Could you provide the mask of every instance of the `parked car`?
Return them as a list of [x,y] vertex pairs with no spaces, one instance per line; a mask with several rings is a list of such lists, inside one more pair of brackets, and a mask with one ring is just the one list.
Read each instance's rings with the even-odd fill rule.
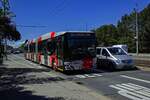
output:
[[11,54],[11,50],[7,50],[7,54]]
[[98,68],[102,67],[112,69],[110,70],[117,69],[125,69],[134,68],[134,63],[132,57],[127,54],[127,52],[121,48],[119,47],[97,47],[96,50],[97,62],[97,66]]
[[14,53],[12,54],[19,54],[23,52],[20,50],[16,50],[12,52]]

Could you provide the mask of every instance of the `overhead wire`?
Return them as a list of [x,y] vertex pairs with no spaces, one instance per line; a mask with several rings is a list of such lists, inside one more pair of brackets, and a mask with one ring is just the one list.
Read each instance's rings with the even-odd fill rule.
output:
[[[55,5],[57,6],[53,8],[50,12],[51,16],[55,16],[59,13],[62,12],[67,5],[67,0],[62,0],[62,2],[61,2],[57,5]],[[19,25],[19,24],[15,26],[19,27],[32,28],[45,28],[49,26],[45,26],[33,25]]]
[[34,28],[46,28],[48,26],[42,26],[30,25],[16,25],[17,27],[21,27]]

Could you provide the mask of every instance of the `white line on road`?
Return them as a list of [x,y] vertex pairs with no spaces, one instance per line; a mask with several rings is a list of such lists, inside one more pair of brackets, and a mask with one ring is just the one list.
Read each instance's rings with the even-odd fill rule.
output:
[[130,79],[139,81],[147,83],[150,83],[150,81],[137,78],[128,76],[126,75],[119,75],[122,77]]
[[100,74],[92,74],[95,76],[103,76]]
[[100,74],[84,74],[82,75],[75,75],[75,77],[80,78],[91,78],[103,76]]
[[119,90],[118,93],[119,94],[126,97],[131,99],[134,100],[150,100],[150,89],[149,88],[138,85],[131,83],[122,83],[124,84],[120,84],[110,85],[109,87]]

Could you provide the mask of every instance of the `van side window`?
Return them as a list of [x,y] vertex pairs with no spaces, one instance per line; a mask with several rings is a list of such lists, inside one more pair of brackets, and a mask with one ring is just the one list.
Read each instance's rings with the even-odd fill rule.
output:
[[103,49],[102,51],[102,55],[105,56],[110,56],[106,49]]
[[101,53],[101,48],[97,48],[99,49],[96,49],[96,54],[100,55]]

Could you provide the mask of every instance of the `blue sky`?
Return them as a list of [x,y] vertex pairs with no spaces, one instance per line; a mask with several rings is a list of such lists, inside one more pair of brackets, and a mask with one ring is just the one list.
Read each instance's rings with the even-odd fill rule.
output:
[[105,24],[116,24],[117,22],[121,17],[123,15],[127,13],[128,14],[133,11],[134,6],[135,8],[135,4],[137,1],[139,10],[140,10],[147,6],[150,2],[150,0],[10,0],[10,4],[11,10],[15,13],[16,17],[13,18],[13,19],[17,25],[32,26],[46,26],[44,27],[38,27],[34,28],[28,27],[21,27],[19,26],[17,27],[20,32],[22,36],[22,40],[21,41],[28,39],[36,38],[42,34],[52,31],[74,31],[76,30],[81,31],[90,30],[98,27]]

